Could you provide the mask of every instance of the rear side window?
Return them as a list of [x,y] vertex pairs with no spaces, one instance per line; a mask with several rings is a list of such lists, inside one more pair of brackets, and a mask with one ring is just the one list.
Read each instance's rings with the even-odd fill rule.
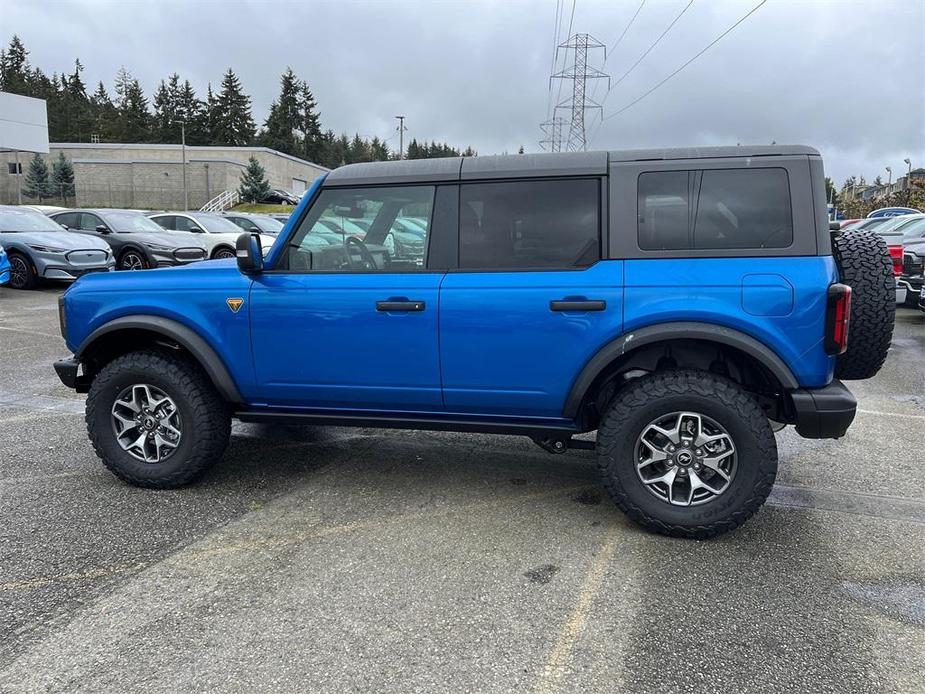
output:
[[462,185],[460,191],[459,245],[459,267],[463,269],[530,269],[587,267],[600,259],[600,185],[597,179],[574,179],[572,180],[503,182]]
[[638,245],[644,250],[735,249],[786,248],[793,243],[793,219],[788,177],[785,169],[768,168],[764,169],[735,169],[644,173],[639,176],[638,199]]

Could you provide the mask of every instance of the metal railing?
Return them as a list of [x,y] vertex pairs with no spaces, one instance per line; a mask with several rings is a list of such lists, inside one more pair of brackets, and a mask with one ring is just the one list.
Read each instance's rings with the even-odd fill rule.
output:
[[203,205],[199,210],[206,212],[221,212],[235,205],[239,200],[239,194],[237,190],[226,190]]

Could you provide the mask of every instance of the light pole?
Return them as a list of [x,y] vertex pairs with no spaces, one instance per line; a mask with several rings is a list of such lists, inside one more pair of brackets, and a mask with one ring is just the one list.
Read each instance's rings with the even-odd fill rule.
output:
[[911,187],[911,176],[912,164],[910,158],[906,158],[902,161],[907,164],[908,167],[906,181],[906,187]]
[[884,168],[888,173],[888,188],[891,184],[892,176],[892,170],[890,166],[888,166]]
[[395,118],[399,120],[399,124],[397,128],[399,135],[400,140],[399,147],[399,159],[404,159],[403,138],[403,134],[406,130],[404,123],[405,115],[396,115]]
[[182,165],[182,174],[184,198],[184,212],[189,210],[188,196],[187,175],[185,141],[185,122],[181,122],[181,143]]

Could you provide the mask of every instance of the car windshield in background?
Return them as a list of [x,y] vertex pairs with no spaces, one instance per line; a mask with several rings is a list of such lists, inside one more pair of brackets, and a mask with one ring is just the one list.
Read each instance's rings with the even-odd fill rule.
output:
[[896,230],[902,232],[904,241],[921,238],[925,235],[925,218],[920,218],[911,221]]
[[252,222],[263,232],[275,235],[279,233],[284,228],[284,224],[270,217],[249,217],[248,220]]
[[241,234],[241,228],[229,220],[219,216],[205,215],[194,215],[193,218],[199,224],[209,233],[230,233]]
[[7,232],[65,232],[64,228],[56,222],[41,213],[31,210],[5,209],[0,211],[0,231]]
[[121,233],[142,232],[150,232],[163,233],[164,229],[152,220],[140,213],[128,212],[107,212],[105,216],[114,230]]

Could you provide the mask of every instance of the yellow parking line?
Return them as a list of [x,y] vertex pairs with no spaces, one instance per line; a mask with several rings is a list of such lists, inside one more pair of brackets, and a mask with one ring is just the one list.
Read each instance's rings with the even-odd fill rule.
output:
[[574,609],[560,631],[559,637],[550,655],[535,689],[537,692],[544,693],[557,691],[573,649],[585,627],[593,602],[601,587],[607,566],[615,551],[619,534],[619,527],[611,527],[589,569]]

